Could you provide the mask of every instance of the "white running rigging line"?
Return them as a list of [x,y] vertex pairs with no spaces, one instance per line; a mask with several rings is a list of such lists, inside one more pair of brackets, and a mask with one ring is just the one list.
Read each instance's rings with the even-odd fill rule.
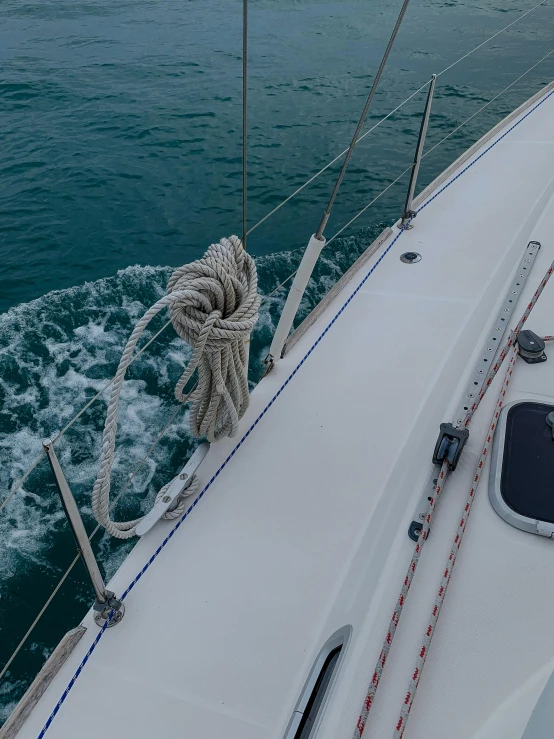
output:
[[[259,296],[257,286],[257,273],[253,259],[245,250],[239,237],[231,236],[211,245],[202,258],[176,269],[169,279],[166,294],[147,310],[137,323],[126,344],[116,374],[107,410],[99,468],[92,492],[92,509],[95,517],[113,537],[125,539],[133,537],[144,516],[128,521],[115,521],[110,518],[110,494],[112,470],[114,465],[120,396],[127,371],[137,344],[151,320],[167,306],[170,310],[172,323],[178,335],[194,350],[175,388],[175,397],[179,403],[190,403],[190,429],[193,436],[214,442],[237,433],[239,422],[249,406],[246,344],[258,319]],[[197,388],[189,392],[185,389],[196,371],[198,376]],[[186,497],[195,491],[195,475],[191,486],[179,496]],[[157,494],[162,498],[170,483]],[[164,516],[171,516],[169,509]]]

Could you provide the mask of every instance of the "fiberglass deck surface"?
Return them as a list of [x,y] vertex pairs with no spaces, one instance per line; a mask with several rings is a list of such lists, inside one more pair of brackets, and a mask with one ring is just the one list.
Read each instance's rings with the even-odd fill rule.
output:
[[[336,314],[385,252],[383,259],[272,404],[181,527],[127,597],[124,622],[104,634],[46,734],[49,739],[96,739],[100,730],[128,738],[281,739],[314,657],[332,632],[348,623],[354,627],[352,639],[318,736],[323,739],[350,739],[412,547],[405,533],[430,468],[430,457],[440,421],[450,420],[484,333],[530,238],[544,243],[525,292],[532,293],[554,255],[554,207],[552,196],[554,153],[554,94],[418,215],[414,229],[383,245],[255,392],[239,436],[213,447],[200,471],[205,485],[278,392]],[[544,634],[554,606],[551,542],[511,529],[490,509],[484,481],[475,511],[410,723],[405,738],[519,737],[511,720],[505,733],[479,733],[487,721],[525,680],[531,680],[554,659],[554,636]],[[420,624],[432,605],[443,557],[479,443],[479,430],[460,474],[439,511],[445,534],[433,533],[434,547],[418,572],[417,602],[399,633],[399,649],[378,693],[370,736],[391,737],[421,633]],[[87,632],[19,734],[20,739],[35,739],[99,630],[87,616]],[[172,527],[165,521],[141,540],[113,579],[111,588],[121,594]],[[534,331],[554,331],[554,285],[547,287]],[[402,263],[398,257],[410,249],[424,257],[415,266]],[[485,428],[489,419],[486,402],[475,428]],[[505,646],[509,634],[522,643]]]

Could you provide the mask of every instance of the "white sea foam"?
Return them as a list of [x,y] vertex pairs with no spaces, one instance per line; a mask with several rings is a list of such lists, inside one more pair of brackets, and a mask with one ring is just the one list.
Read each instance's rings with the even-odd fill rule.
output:
[[[119,272],[116,276],[62,291],[52,292],[39,299],[17,307],[0,317],[0,501],[41,450],[41,440],[58,432],[90,398],[104,386],[116,368],[121,350],[137,318],[163,293],[171,268],[133,266]],[[122,394],[113,490],[117,490],[146,453],[175,406],[172,389],[191,352],[169,327],[130,369]],[[13,577],[15,562],[9,551],[17,550],[23,558],[47,553],[52,541],[48,533],[59,520],[58,504],[46,464],[43,460],[0,517],[0,534],[5,545],[0,556],[0,575]],[[108,390],[101,396],[57,445],[58,453],[80,505],[87,506],[98,457]],[[173,471],[172,455],[189,452],[192,442],[181,422],[169,431],[135,480],[120,511],[143,509],[143,499],[149,499]],[[316,275],[311,279],[299,315],[301,319],[338,278],[359,246],[360,239],[342,242],[342,248],[322,255]],[[259,364],[266,353],[287,289],[282,289],[263,304],[252,342],[253,365]],[[268,294],[299,262],[298,252],[284,252],[257,259],[261,289]],[[154,320],[152,333],[163,325],[165,314]],[[256,367],[249,378],[254,382],[259,372]]]
[[[43,438],[56,434],[112,377],[127,339],[138,318],[163,294],[171,268],[133,266],[119,272],[116,276],[48,295],[0,315],[0,502],[41,451]],[[44,458],[0,514],[0,606],[6,615],[17,612],[18,595],[13,586],[23,577],[26,585],[47,580],[50,592],[73,557],[75,551],[46,460]],[[177,406],[173,396],[173,389],[191,353],[170,327],[163,332],[130,369],[122,391],[112,489],[115,496],[129,480]],[[55,446],[89,531],[94,525],[90,504],[90,492],[97,469],[108,390],[93,404]],[[185,409],[138,471],[114,512],[120,518],[135,516],[147,509],[159,488],[172,477],[194,448]],[[357,239],[322,257],[299,311],[299,320],[316,304],[351,262],[364,241]],[[283,288],[264,303],[252,338],[250,384],[257,382],[287,291]],[[261,293],[268,294],[298,266],[300,253],[286,252],[257,259]],[[118,542],[100,531],[94,545],[107,579],[113,575],[134,544],[130,542]],[[12,696],[20,693],[20,682],[15,675],[0,690],[0,720],[10,713]],[[91,602],[87,583],[76,590],[71,608],[78,614]],[[168,320],[165,313],[156,318],[145,341]],[[55,645],[38,642],[35,650],[48,650]],[[69,629],[72,623],[65,601]]]

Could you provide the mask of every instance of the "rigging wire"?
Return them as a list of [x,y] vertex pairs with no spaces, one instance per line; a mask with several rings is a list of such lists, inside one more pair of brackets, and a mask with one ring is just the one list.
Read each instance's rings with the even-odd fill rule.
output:
[[[413,164],[407,168],[393,181],[385,188],[371,201],[355,216],[328,240],[326,246],[330,243],[342,233],[349,226],[384,194],[388,190],[395,184],[409,171],[413,168]],[[288,282],[296,275],[298,268],[297,268],[282,282],[261,300],[260,307],[263,305]]]
[[[348,151],[348,146],[332,160],[299,187],[285,199],[263,217],[253,226],[249,229],[248,234],[250,234],[267,220],[328,169],[342,158]],[[427,81],[382,118],[377,121],[374,125],[358,138],[356,143],[358,143],[371,133],[387,120],[429,85],[429,81]]]
[[70,566],[57,584],[38,614],[22,638],[6,663],[0,672],[0,680],[3,677],[22,648],[59,590],[80,558],[81,556],[79,552],[75,557]]
[[[37,625],[50,604],[81,557],[80,551],[75,557],[59,581],[41,609],[16,647],[0,672],[0,681],[5,674],[24,645],[26,641]],[[140,470],[143,466],[150,455],[158,445],[167,430],[184,407],[181,403],[171,416],[169,420],[130,475],[129,478],[119,493],[111,503],[109,510],[113,510],[120,499],[129,487]],[[96,534],[101,528],[100,524],[97,524],[88,538],[90,542]]]
[[492,98],[474,113],[455,128],[422,156],[422,159],[426,157],[471,120],[524,77],[552,54],[554,52],[554,48],[544,56],[531,67],[528,69],[515,80]]
[[[351,147],[348,147],[331,161],[316,173],[244,233],[244,237],[249,235],[346,154]],[[436,74],[439,77],[473,54],[495,38],[541,6],[549,7],[545,0],[541,1],[524,13]],[[22,476],[15,482],[7,496],[0,504],[0,514],[42,459],[45,452],[41,452]],[[397,106],[377,122],[356,140],[356,144],[371,133],[429,85],[428,80]],[[54,439],[54,442],[61,437],[105,390],[113,383],[114,377],[110,382],[96,394],[58,434]],[[296,274],[296,270],[262,300],[261,306]],[[164,326],[137,354],[133,360],[137,358],[148,345],[172,322],[168,321]],[[346,225],[350,225],[364,211],[361,212]],[[243,130],[243,157],[244,159],[245,137]],[[344,228],[330,239],[327,244],[341,233]],[[246,57],[243,53],[243,71]],[[453,130],[443,141],[455,133]],[[245,201],[243,183],[243,206]],[[243,128],[244,126],[244,108],[243,110]],[[243,37],[244,35],[244,19],[243,21]],[[244,213],[243,215],[243,231],[244,229]],[[430,153],[431,149],[423,157]],[[464,122],[458,129],[466,123]]]
[[412,164],[408,167],[374,198],[362,209],[346,224],[341,228],[331,237],[327,243],[327,245],[335,239],[356,220],[360,216],[370,207],[385,193],[395,184],[408,172],[415,166]]
[[[246,155],[246,118],[245,111],[246,93],[243,88],[243,235],[250,233],[336,161],[349,150],[343,152],[254,226],[246,233],[246,206],[245,197],[246,177],[245,173]],[[50,604],[79,560],[81,555],[77,554],[61,578],[5,665],[0,672],[0,679],[3,677]],[[115,507],[153,451],[158,445],[165,433],[184,406],[179,405],[130,476],[128,480],[110,506],[110,510]],[[424,158],[529,73],[553,53],[554,48],[506,87],[424,154]],[[331,243],[413,167],[413,163],[407,168],[349,221],[330,238],[327,244]],[[61,438],[77,420],[112,384],[116,378],[112,378],[69,422],[54,438],[54,442]],[[439,76],[450,69],[537,8],[545,3],[542,1],[514,21],[436,75]],[[41,453],[12,488],[10,492],[0,505],[0,513],[43,458]],[[426,83],[358,139],[352,140],[354,144],[366,136],[430,83]],[[160,334],[171,324],[169,320],[134,356],[131,363],[135,361]],[[296,270],[262,300],[262,305],[296,275]],[[90,542],[100,528],[98,523],[89,536]],[[243,58],[243,86],[245,81],[246,52]],[[247,26],[245,21],[243,28],[244,35],[243,40],[245,52]],[[247,15],[247,0],[244,0],[244,14]]]
[[260,304],[260,308],[263,305],[277,292],[289,281],[297,274],[298,268],[297,268],[282,282],[267,295],[263,298]]
[[243,45],[242,54],[242,245],[246,251],[247,227],[247,94],[248,64],[248,0],[243,0],[243,17],[242,40]]
[[445,73],[464,60],[492,40],[512,26],[528,15],[539,7],[545,4],[547,0],[542,0],[529,10],[519,16],[513,21],[504,27],[470,51],[468,52],[437,74],[438,77]]
[[[355,216],[328,240],[326,246],[335,239],[359,217],[364,212],[372,205],[386,192],[403,177],[406,173],[412,169],[414,165],[412,164],[407,168],[394,180],[386,187]],[[261,300],[260,307],[263,305],[288,282],[296,275],[298,268],[297,268],[282,282]]]
[[391,51],[403,19],[410,1],[411,0],[404,0],[391,35],[369,93],[360,117],[353,137],[335,184],[328,203],[315,235],[315,239],[323,240],[323,234],[339,189],[356,145],[362,128],[365,121]]
[[[280,203],[259,220],[256,224],[249,229],[247,233],[250,234],[278,211],[328,169],[342,158],[349,151],[348,147],[322,168]],[[465,54],[437,73],[437,78],[447,72],[487,44],[499,35],[520,21],[539,7],[545,5],[546,0],[540,2],[508,24]],[[356,143],[358,143],[375,130],[399,110],[408,102],[428,86],[429,82],[428,80],[392,110],[379,120],[363,134],[358,138]]]
[[[443,143],[472,119],[513,86],[546,59],[554,53],[554,48],[544,56],[525,72],[504,89],[498,93],[472,115],[460,124],[424,154],[423,153],[422,160]],[[327,241],[326,247],[335,239],[355,221],[391,187],[399,181],[407,172],[413,168],[413,164],[407,168],[392,182],[362,209],[346,224],[342,227]],[[297,271],[295,270],[269,294],[262,299],[261,306],[271,297],[283,287],[287,282],[293,278]]]

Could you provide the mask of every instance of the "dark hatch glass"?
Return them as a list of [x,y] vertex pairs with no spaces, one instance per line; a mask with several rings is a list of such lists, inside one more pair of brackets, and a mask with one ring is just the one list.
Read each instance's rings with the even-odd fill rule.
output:
[[546,416],[554,410],[554,406],[536,402],[523,402],[513,406],[508,410],[505,433],[501,479],[501,495],[508,506],[518,514],[545,522],[554,523],[554,442],[551,429],[546,422]]

